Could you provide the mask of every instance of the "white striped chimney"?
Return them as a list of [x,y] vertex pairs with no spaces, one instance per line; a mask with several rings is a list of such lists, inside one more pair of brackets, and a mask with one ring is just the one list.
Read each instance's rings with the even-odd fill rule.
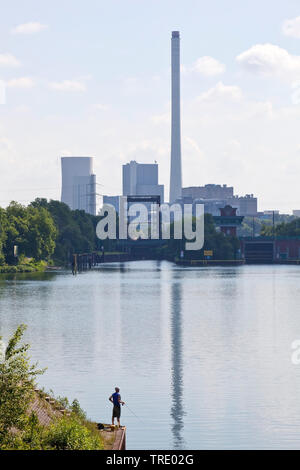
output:
[[181,199],[182,195],[182,180],[181,157],[181,135],[180,112],[180,38],[179,31],[172,31],[171,48],[171,65],[172,95],[172,111],[171,134],[171,163],[170,186],[170,193],[169,202],[172,203],[178,199]]

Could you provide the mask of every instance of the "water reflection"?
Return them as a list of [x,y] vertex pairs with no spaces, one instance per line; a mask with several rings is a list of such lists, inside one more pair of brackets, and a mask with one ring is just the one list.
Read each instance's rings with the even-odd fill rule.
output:
[[172,354],[171,363],[172,367],[171,372],[171,398],[172,396],[171,416],[173,420],[172,426],[173,446],[176,449],[182,449],[186,446],[182,434],[184,426],[183,387],[183,376],[182,353],[182,283],[173,278],[171,290],[171,350]]

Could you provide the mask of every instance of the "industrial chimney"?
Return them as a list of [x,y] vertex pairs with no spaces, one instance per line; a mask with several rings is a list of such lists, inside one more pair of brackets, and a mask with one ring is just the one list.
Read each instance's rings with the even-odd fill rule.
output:
[[180,113],[180,38],[179,31],[172,31],[171,48],[171,69],[172,91],[172,110],[171,133],[171,162],[170,185],[170,194],[169,201],[171,204],[182,197],[182,182],[181,159],[181,136]]

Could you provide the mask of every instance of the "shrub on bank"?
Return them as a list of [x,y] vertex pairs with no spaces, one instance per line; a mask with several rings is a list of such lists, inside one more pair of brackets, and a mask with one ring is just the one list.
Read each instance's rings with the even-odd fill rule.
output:
[[95,435],[75,417],[70,417],[60,419],[48,428],[45,438],[45,442],[48,448],[56,450],[96,450],[103,449],[103,444],[99,436]]
[[0,266],[0,273],[26,273],[37,272],[41,272],[45,270],[48,264],[44,261],[36,261],[31,259],[30,261],[23,260],[22,259],[18,265],[6,265]]

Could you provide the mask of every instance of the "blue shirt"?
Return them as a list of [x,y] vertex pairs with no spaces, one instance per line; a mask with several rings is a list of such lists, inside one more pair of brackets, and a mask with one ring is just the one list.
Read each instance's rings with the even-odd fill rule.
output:
[[113,402],[114,406],[120,406],[119,399],[120,398],[121,400],[120,394],[117,392],[116,392],[112,394]]

